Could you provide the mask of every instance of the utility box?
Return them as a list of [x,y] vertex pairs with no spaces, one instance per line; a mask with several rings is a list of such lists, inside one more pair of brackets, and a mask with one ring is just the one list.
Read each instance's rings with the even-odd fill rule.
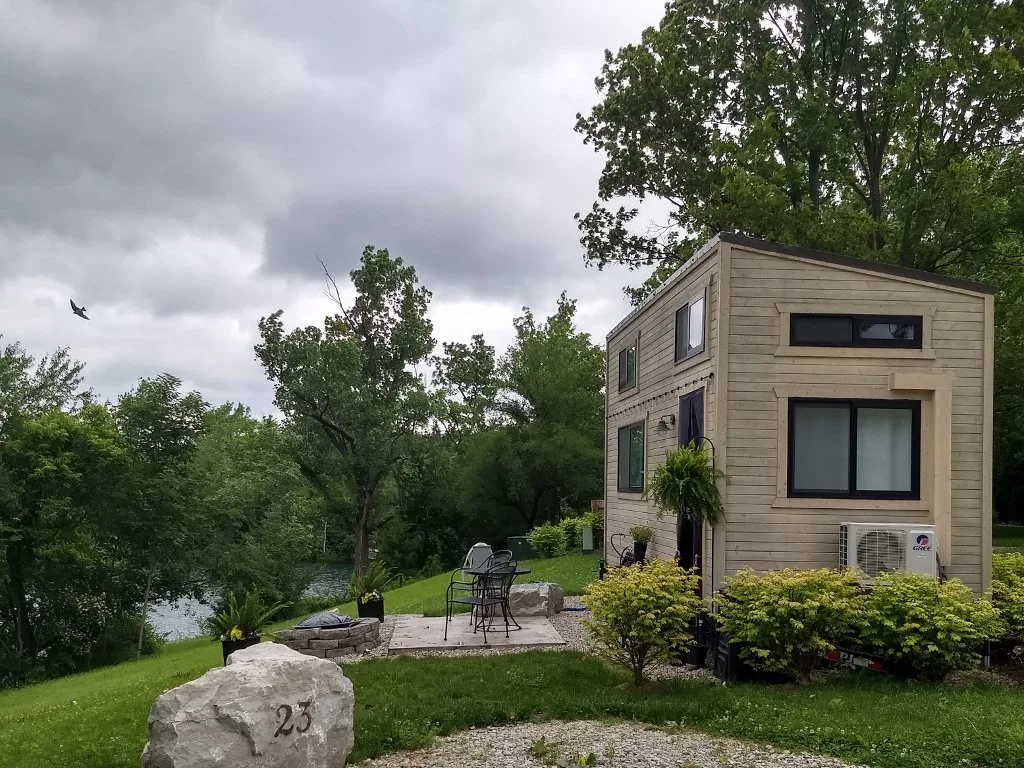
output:
[[513,536],[507,538],[506,544],[508,549],[512,552],[513,559],[518,561],[523,560],[537,559],[538,555],[532,548],[525,536]]
[[582,529],[582,549],[583,553],[590,553],[594,551],[594,539],[592,526],[584,526]]

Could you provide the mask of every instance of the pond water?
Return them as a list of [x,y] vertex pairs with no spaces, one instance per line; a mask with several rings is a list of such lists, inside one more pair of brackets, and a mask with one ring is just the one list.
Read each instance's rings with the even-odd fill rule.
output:
[[[204,634],[198,622],[212,615],[213,611],[210,605],[201,601],[189,598],[170,603],[166,602],[156,602],[150,608],[149,619],[158,635],[162,635],[172,641],[194,637]],[[346,591],[351,577],[352,567],[340,565],[327,565],[304,593],[303,597],[340,594]]]

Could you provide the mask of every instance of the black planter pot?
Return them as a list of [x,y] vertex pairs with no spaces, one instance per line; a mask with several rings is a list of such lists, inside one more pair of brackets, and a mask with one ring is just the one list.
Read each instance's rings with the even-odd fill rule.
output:
[[644,543],[634,541],[633,548],[634,556],[636,561],[645,560],[646,558],[648,543],[644,542]]
[[708,647],[704,644],[693,643],[688,648],[685,658],[687,664],[700,668],[705,667],[708,653]]
[[255,645],[261,642],[261,638],[258,634],[257,636],[238,640],[222,640],[223,661],[225,666],[227,664],[228,656],[235,651]]
[[359,618],[376,618],[382,623],[384,619],[384,600],[381,598],[376,600],[372,600],[365,603],[357,599],[357,611]]

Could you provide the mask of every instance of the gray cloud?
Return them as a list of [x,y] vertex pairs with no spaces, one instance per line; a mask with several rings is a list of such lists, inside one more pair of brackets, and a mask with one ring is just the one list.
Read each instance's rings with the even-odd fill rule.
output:
[[[319,306],[319,254],[339,276],[353,267],[367,242],[385,247],[415,265],[437,301],[489,302],[504,316],[510,306],[549,302],[562,286],[609,286],[583,270],[572,213],[590,204],[600,162],[572,131],[574,113],[591,105],[603,48],[627,43],[661,15],[661,0],[482,3],[475,0],[380,0],[372,2],[249,0],[139,0],[129,3],[13,0],[0,6],[0,296],[0,329],[46,350],[63,343],[79,344],[98,387],[112,390],[164,368],[218,392],[267,393],[250,358],[256,318],[274,309]],[[62,324],[66,292],[110,321],[103,333]],[[117,323],[151,324],[143,336]],[[214,361],[233,360],[230,373]]]

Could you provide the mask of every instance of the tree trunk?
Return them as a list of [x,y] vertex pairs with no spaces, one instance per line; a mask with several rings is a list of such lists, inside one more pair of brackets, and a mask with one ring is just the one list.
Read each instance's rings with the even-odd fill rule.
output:
[[354,534],[354,569],[357,574],[361,574],[369,564],[369,521],[373,498],[372,492],[368,492],[364,496],[363,502],[360,509],[357,513]]
[[38,650],[34,631],[29,613],[23,562],[24,549],[21,545],[16,544],[8,548],[7,557],[8,568],[15,613],[15,628],[18,654],[21,659],[27,658],[30,665],[35,663]]
[[137,654],[137,658],[141,658],[147,618],[149,602],[151,590],[153,574],[153,568],[151,567],[148,572],[141,618],[138,637]]

